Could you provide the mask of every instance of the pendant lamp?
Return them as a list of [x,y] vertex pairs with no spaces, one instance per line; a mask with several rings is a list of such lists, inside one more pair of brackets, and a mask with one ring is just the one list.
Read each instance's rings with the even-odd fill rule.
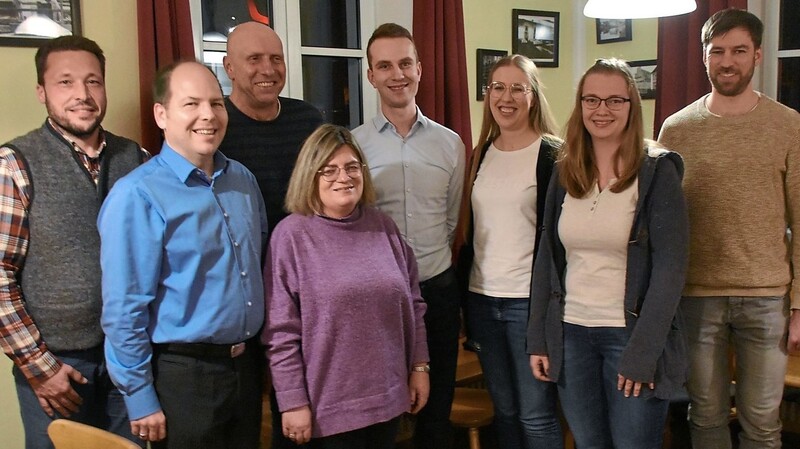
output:
[[695,0],[588,0],[583,11],[586,17],[606,19],[630,19],[651,18],[671,16],[689,13],[695,10],[697,6]]

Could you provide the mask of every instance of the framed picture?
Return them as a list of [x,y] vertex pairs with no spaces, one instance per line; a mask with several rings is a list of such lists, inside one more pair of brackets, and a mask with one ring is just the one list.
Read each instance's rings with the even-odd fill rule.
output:
[[521,54],[530,58],[540,67],[558,67],[559,12],[512,9],[512,53]]
[[489,80],[488,79],[489,72],[495,63],[502,58],[507,55],[507,51],[501,50],[477,49],[477,54],[476,65],[477,71],[476,82],[477,80],[476,89],[476,101],[483,101],[486,93]]
[[53,0],[47,1],[33,0],[0,1],[0,46],[13,46],[38,47],[45,40],[64,35],[81,35],[79,0]]
[[639,61],[632,61],[628,62],[637,87],[640,93],[641,99],[655,99],[657,84],[657,60],[641,60]]
[[631,30],[633,27],[633,22],[629,19],[597,19],[597,44],[607,44],[613,42],[619,42],[628,41],[633,39],[633,34]]

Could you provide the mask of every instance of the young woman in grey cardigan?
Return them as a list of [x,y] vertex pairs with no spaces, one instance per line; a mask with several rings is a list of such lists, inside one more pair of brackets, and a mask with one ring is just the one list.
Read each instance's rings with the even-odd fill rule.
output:
[[683,163],[679,155],[657,147],[643,139],[640,97],[624,60],[599,60],[584,75],[578,87],[575,108],[569,122],[565,142],[548,191],[544,217],[544,229],[533,274],[527,344],[532,370],[538,379],[557,382],[562,407],[579,448],[660,448],[670,396],[682,387],[686,377],[686,348],[676,313],[685,277],[688,253],[688,216],[681,186]]

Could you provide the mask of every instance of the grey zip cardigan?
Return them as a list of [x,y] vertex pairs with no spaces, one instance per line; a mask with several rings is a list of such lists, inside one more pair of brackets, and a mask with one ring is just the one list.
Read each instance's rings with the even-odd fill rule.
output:
[[[655,382],[655,396],[666,400],[682,391],[688,372],[685,337],[677,310],[685,280],[688,261],[688,213],[681,185],[684,168],[682,158],[676,153],[658,148],[647,148],[638,176],[638,198],[628,245],[625,295],[624,300],[626,328],[629,334],[628,344],[621,357],[618,372],[626,378],[643,383]],[[563,325],[566,261],[565,250],[558,236],[558,222],[566,192],[558,181],[558,166],[555,167],[548,190],[545,208],[543,233],[533,270],[530,313],[527,335],[527,350],[529,354],[549,356],[549,377],[556,383],[561,373],[563,358]]]

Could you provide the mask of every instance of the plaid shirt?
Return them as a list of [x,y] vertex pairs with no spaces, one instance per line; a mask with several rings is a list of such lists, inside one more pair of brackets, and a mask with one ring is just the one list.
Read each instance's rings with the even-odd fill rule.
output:
[[[13,150],[3,146],[0,150],[0,258],[2,262],[2,269],[0,273],[0,346],[27,378],[36,378],[44,380],[52,376],[60,369],[61,363],[49,350],[32,318],[25,308],[23,296],[17,277],[27,254],[29,239],[28,209],[30,205],[31,184],[27,168],[23,159],[17,158]],[[101,130],[101,144],[98,149],[98,156],[94,158],[88,156],[77,144],[62,133],[63,138],[71,142],[84,167],[91,175],[96,185],[100,169],[100,156],[107,143]],[[142,149],[146,161],[150,156],[146,150]],[[53,128],[61,132],[59,128],[50,122]]]

